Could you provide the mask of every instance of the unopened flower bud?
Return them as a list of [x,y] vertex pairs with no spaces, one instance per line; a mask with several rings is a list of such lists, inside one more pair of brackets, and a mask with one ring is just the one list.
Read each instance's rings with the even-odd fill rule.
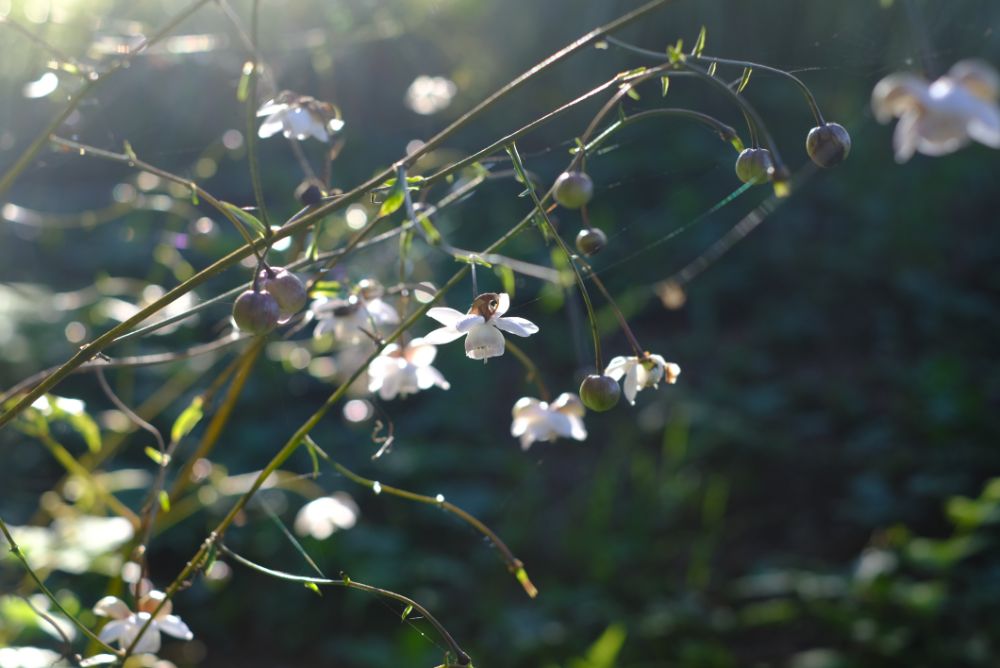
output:
[[582,254],[588,256],[592,256],[599,252],[605,247],[607,240],[607,236],[602,230],[595,228],[583,229],[578,233],[575,241],[577,250]]
[[836,123],[824,123],[826,124],[811,129],[807,136],[806,145],[807,152],[814,163],[821,167],[827,168],[832,167],[844,161],[850,152],[852,142],[849,134],[844,127]]
[[553,195],[557,203],[566,208],[577,209],[588,203],[593,193],[593,183],[589,176],[582,172],[564,172],[556,179]]
[[586,377],[580,387],[579,395],[583,403],[587,408],[599,412],[610,410],[618,403],[621,393],[620,387],[617,381],[606,375],[591,374]]
[[252,290],[247,290],[238,297],[233,307],[232,316],[233,321],[240,330],[256,335],[267,333],[276,326],[280,315],[280,309],[278,303],[272,295],[266,292],[256,292]]
[[305,305],[308,300],[307,290],[301,281],[296,275],[281,267],[271,267],[270,271],[264,268],[261,272],[261,287],[272,296],[279,306],[280,314],[280,322],[284,322],[300,311]]
[[735,170],[738,177],[743,183],[758,184],[764,183],[770,179],[774,169],[773,163],[770,151],[764,148],[746,148],[739,155],[735,164]]
[[322,183],[315,179],[306,179],[297,186],[294,193],[297,200],[304,206],[310,206],[320,203],[325,195],[325,192]]

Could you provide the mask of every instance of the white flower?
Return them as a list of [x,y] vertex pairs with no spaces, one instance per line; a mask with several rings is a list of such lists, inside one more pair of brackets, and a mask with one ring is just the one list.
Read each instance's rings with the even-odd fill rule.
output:
[[319,299],[310,306],[318,321],[313,336],[318,338],[330,332],[338,343],[353,344],[367,339],[362,329],[376,334],[382,326],[399,324],[400,320],[398,313],[393,307],[378,297],[367,300],[354,294],[347,299]]
[[436,307],[429,310],[427,315],[446,326],[434,330],[424,337],[424,342],[436,345],[447,343],[467,335],[465,346],[468,358],[484,360],[504,354],[505,342],[501,330],[522,337],[526,337],[539,331],[538,326],[524,318],[514,317],[501,317],[509,308],[509,295],[505,293],[484,293],[475,298],[467,315],[449,307]]
[[259,138],[268,138],[281,131],[285,137],[303,140],[311,136],[325,143],[330,140],[330,135],[342,129],[344,124],[334,106],[307,96],[300,96],[290,91],[282,91],[278,96],[264,103],[257,111],[257,117],[266,117],[258,132]]
[[536,441],[552,441],[559,437],[571,438],[582,441],[588,436],[582,419],[585,413],[585,409],[581,401],[575,394],[563,393],[551,404],[529,397],[524,397],[518,400],[512,410],[513,419],[511,427],[511,435],[520,438],[522,449],[527,449]]
[[99,638],[106,643],[117,641],[122,649],[130,647],[162,600],[166,602],[153,619],[134,649],[134,653],[156,653],[161,647],[161,631],[175,637],[185,640],[193,640],[193,634],[187,626],[178,616],[171,614],[172,604],[162,591],[150,591],[138,599],[139,612],[132,612],[122,600],[112,596],[107,596],[98,601],[93,610],[96,614],[112,618],[100,631]]
[[444,77],[432,77],[425,75],[420,75],[412,82],[406,93],[405,105],[417,114],[428,115],[438,112],[448,107],[457,90],[455,83]]
[[337,492],[331,496],[326,496],[315,499],[302,507],[296,516],[294,524],[295,531],[300,535],[309,535],[322,541],[339,529],[350,529],[356,524],[359,511],[358,507],[351,496],[344,492]]
[[390,343],[371,363],[368,368],[369,383],[368,388],[370,392],[378,392],[382,400],[390,400],[398,396],[404,396],[436,386],[448,391],[450,385],[440,372],[431,365],[436,355],[436,347],[417,337],[407,345],[402,347]]
[[893,74],[879,81],[872,93],[872,107],[877,119],[884,124],[895,117],[900,119],[893,135],[896,162],[906,162],[916,151],[931,156],[938,156],[954,152],[974,140],[994,148],[1000,148],[1000,76],[987,62],[966,60],[955,64],[946,75],[931,83],[912,74]]
[[673,385],[682,371],[677,364],[666,362],[662,356],[646,353],[643,359],[635,356],[627,357],[621,356],[613,358],[608,365],[604,373],[617,381],[624,376],[623,391],[630,404],[634,405],[637,392],[650,387],[657,388],[661,380]]

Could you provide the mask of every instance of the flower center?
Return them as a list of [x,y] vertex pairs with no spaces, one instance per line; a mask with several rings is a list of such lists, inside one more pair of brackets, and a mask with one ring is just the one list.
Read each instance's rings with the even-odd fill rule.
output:
[[499,295],[496,293],[483,293],[476,297],[469,309],[468,313],[482,316],[485,321],[489,321],[496,313],[499,303]]

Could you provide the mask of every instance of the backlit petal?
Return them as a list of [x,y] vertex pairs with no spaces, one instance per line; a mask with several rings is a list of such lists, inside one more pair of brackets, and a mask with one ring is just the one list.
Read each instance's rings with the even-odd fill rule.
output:
[[474,314],[467,314],[455,323],[454,327],[460,332],[464,333],[468,332],[478,325],[485,323],[485,318],[482,316]]
[[460,320],[465,317],[465,314],[455,309],[448,307],[435,307],[428,310],[427,316],[447,326],[452,326]]
[[94,613],[103,616],[110,617],[114,619],[124,619],[132,615],[131,611],[125,603],[119,598],[112,596],[105,596],[96,603],[93,609]]
[[190,640],[194,638],[193,634],[187,625],[176,615],[168,615],[160,619],[157,623],[161,631],[171,636],[185,640]]
[[623,390],[626,397],[630,404],[634,405],[636,395],[639,389],[638,374],[638,365],[634,364],[628,368],[628,370],[625,375],[625,380],[623,384]]
[[491,322],[498,328],[502,330],[522,337],[526,337],[539,331],[539,327],[530,321],[523,318],[515,317],[506,318],[494,317]]
[[500,293],[498,296],[498,305],[494,314],[494,318],[504,315],[510,309],[510,298],[508,293]]
[[284,126],[282,119],[282,111],[271,116],[265,120],[259,129],[258,134],[259,138],[268,138],[283,130]]
[[442,345],[453,341],[465,335],[451,327],[442,327],[432,331],[423,337],[426,342],[436,345]]
[[500,331],[491,325],[487,324],[481,324],[469,330],[465,344],[467,356],[473,359],[485,359],[500,356],[504,353],[505,341]]
[[617,381],[621,379],[630,368],[634,366],[637,362],[636,357],[630,357],[618,356],[611,360],[604,371],[604,374],[612,378]]

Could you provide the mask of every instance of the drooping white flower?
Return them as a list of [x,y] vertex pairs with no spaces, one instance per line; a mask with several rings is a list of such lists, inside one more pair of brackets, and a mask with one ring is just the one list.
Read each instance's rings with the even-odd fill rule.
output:
[[332,495],[318,498],[308,503],[300,509],[294,522],[295,531],[300,535],[309,535],[319,540],[323,540],[331,536],[335,531],[349,529],[355,526],[359,512],[359,508],[350,495],[345,492],[337,492]]
[[1000,148],[1000,75],[987,63],[975,60],[964,60],[955,64],[946,75],[930,83],[916,75],[901,73],[888,76],[879,81],[872,93],[872,108],[877,119],[884,124],[894,118],[900,118],[893,135],[896,162],[906,162],[916,152],[931,156],[945,155],[963,147],[973,140],[994,148]]
[[661,380],[673,385],[682,371],[676,363],[666,362],[662,356],[646,353],[642,358],[635,356],[628,357],[622,356],[613,358],[607,366],[604,374],[619,381],[624,375],[623,391],[630,404],[634,405],[637,392],[650,387],[657,388]]
[[[117,641],[122,649],[130,647],[162,601],[165,602],[133,649],[136,654],[158,652],[161,645],[161,632],[185,640],[193,640],[193,634],[184,622],[177,616],[172,614],[172,604],[163,592],[152,590],[138,597],[138,612],[132,612],[122,600],[113,596],[107,596],[99,600],[93,609],[94,614],[112,618],[100,631],[99,638],[106,643]],[[146,584],[141,582],[140,587]]]
[[581,441],[586,439],[587,433],[582,419],[585,413],[585,408],[576,394],[562,393],[552,404],[529,397],[524,397],[518,400],[512,410],[513,419],[511,427],[511,435],[520,439],[522,449],[528,449],[535,441],[552,441],[560,437],[571,438]]
[[378,392],[382,400],[389,400],[399,396],[405,396],[435,386],[448,391],[450,385],[440,372],[431,365],[436,355],[436,347],[418,337],[403,347],[396,344],[390,344],[369,364],[368,371],[369,382],[368,387],[370,392]]
[[323,298],[316,300],[310,307],[318,322],[314,330],[314,337],[318,338],[330,333],[339,344],[354,344],[367,339],[362,329],[374,334],[384,326],[398,325],[400,321],[398,313],[392,306],[380,298],[366,299],[357,295],[352,295],[346,299],[331,299]]
[[258,132],[259,138],[268,138],[281,131],[285,137],[303,140],[311,136],[324,143],[329,141],[331,135],[339,131],[344,127],[344,123],[339,117],[336,107],[308,96],[301,96],[290,91],[282,91],[279,95],[263,104],[257,111],[257,117],[266,117]]
[[408,87],[405,100],[407,106],[417,114],[428,115],[438,112],[448,107],[457,90],[455,83],[445,77],[420,75]]
[[539,331],[538,326],[524,318],[514,317],[501,317],[509,309],[510,303],[508,293],[484,293],[475,298],[468,312],[464,314],[454,309],[446,307],[436,307],[429,310],[426,315],[445,325],[424,336],[424,342],[436,345],[447,343],[466,335],[465,347],[468,358],[486,360],[503,354],[505,347],[505,340],[500,330],[522,337],[526,337]]

